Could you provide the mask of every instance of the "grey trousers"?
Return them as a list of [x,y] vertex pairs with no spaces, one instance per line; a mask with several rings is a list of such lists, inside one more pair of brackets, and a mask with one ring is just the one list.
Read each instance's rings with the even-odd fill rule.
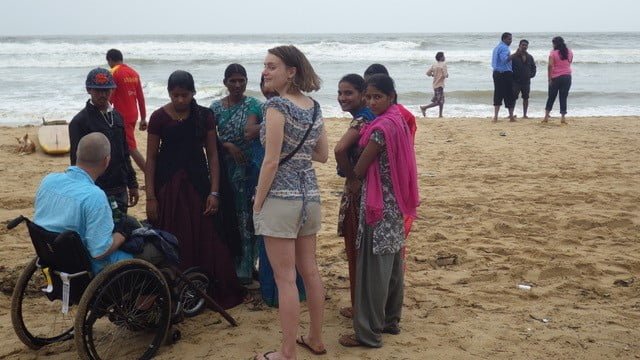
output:
[[397,328],[400,321],[404,294],[404,280],[403,262],[400,250],[394,254],[378,255],[373,254],[373,248],[370,235],[361,242],[358,251],[356,269],[356,279],[353,323],[356,339],[365,345],[372,347],[382,347],[382,333],[384,329]]

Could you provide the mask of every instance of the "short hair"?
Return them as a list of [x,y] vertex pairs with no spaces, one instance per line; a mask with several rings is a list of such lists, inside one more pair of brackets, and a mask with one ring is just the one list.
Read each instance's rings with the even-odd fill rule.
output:
[[111,154],[111,145],[107,137],[102,132],[92,132],[82,137],[80,140],[76,151],[77,163],[91,166],[95,166]]
[[247,78],[247,74],[246,70],[242,65],[235,63],[228,65],[224,73],[224,80],[222,81],[226,82],[232,75],[237,74],[238,74],[242,76],[246,79]]
[[296,73],[293,82],[293,86],[304,92],[318,91],[321,85],[321,80],[304,54],[299,49],[292,45],[285,45],[272,48],[267,52],[281,59],[287,67],[296,67]]
[[167,90],[170,91],[178,87],[185,89],[194,93],[196,93],[195,85],[193,77],[189,72],[181,70],[175,70],[170,76],[168,80]]
[[444,53],[440,51],[436,53],[435,58],[438,61],[442,61],[440,60],[444,59]]
[[389,75],[389,73],[387,69],[384,65],[377,63],[373,63],[375,64],[371,64],[365,71],[364,74],[364,78],[366,79],[370,76],[376,74],[382,74]]
[[393,79],[389,76],[385,74],[374,74],[367,78],[366,83],[367,87],[372,86],[374,87],[383,93],[388,96],[396,96],[397,94],[395,88],[395,84]]
[[508,32],[504,32],[501,37],[501,40],[505,40],[508,37],[512,36],[512,34]]
[[116,49],[109,49],[106,55],[107,62],[108,61],[122,62],[123,60],[123,56],[122,52]]
[[528,45],[529,45],[529,41],[525,39],[521,39],[523,40],[520,40],[519,44],[523,44],[524,43]]
[[351,73],[353,74],[348,74],[342,77],[338,84],[345,82],[351,84],[358,92],[363,93],[366,89],[366,85],[365,81],[363,77],[357,74]]

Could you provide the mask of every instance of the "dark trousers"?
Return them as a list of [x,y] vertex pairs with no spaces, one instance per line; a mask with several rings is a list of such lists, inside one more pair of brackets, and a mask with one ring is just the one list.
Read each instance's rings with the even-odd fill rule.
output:
[[559,93],[560,113],[563,115],[567,113],[567,100],[572,81],[571,75],[565,75],[553,78],[549,85],[548,90],[548,97],[545,108],[547,111],[551,111],[556,98]]
[[515,104],[515,98],[513,90],[513,72],[503,72],[493,71],[494,92],[494,96],[493,101],[494,106],[501,106],[503,99],[505,107],[509,108],[513,108]]

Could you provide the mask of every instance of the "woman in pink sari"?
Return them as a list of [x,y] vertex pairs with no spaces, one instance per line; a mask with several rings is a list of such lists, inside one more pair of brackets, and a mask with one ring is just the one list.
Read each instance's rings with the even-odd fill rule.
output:
[[398,334],[403,300],[403,261],[401,250],[405,239],[404,218],[415,218],[419,202],[415,154],[408,126],[395,102],[396,94],[393,80],[385,74],[377,74],[367,78],[366,99],[369,107],[377,116],[375,120],[362,128],[359,145],[364,149],[354,169],[355,174],[363,183],[358,232],[356,240],[357,256],[353,324],[355,334],[341,336],[340,343],[344,346],[382,347],[382,333]]

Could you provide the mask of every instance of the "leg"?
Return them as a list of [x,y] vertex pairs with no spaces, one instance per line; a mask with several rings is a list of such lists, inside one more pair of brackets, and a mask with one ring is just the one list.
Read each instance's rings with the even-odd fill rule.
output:
[[400,330],[399,327],[403,302],[404,292],[404,270],[403,272],[404,263],[401,249],[394,257],[389,285],[389,293],[385,309],[385,322],[383,330],[384,333],[398,334]]
[[494,92],[493,99],[494,109],[494,113],[493,122],[497,122],[500,108],[503,98],[501,93],[500,80],[500,76],[501,74],[494,71],[493,74]]
[[357,341],[366,346],[373,347],[382,347],[382,333],[385,323],[385,309],[387,302],[391,272],[395,254],[387,255],[374,255],[372,247],[372,230],[367,227],[368,236],[363,237],[358,254],[356,288],[353,323],[355,333]]
[[514,108],[515,104],[515,98],[513,90],[513,72],[505,72],[503,75],[503,86],[505,107],[507,107],[509,112],[509,116],[510,122],[514,122],[515,120],[513,113]]
[[298,293],[295,281],[296,277],[295,266],[295,243],[293,239],[280,238],[264,236],[268,257],[274,272],[274,276],[278,290],[279,314],[283,337],[280,353],[275,356],[276,358],[280,357],[286,359],[295,359],[296,353],[296,339],[299,320],[300,305],[298,297]]
[[443,104],[439,104],[439,117],[442,118],[443,116]]
[[145,170],[146,162],[142,154],[136,149],[130,149],[130,155],[140,170],[144,171]]
[[557,80],[560,80],[559,91],[559,98],[561,118],[561,123],[566,123],[565,119],[565,115],[567,112],[567,101],[568,95],[571,85],[571,76],[562,76]]
[[296,266],[304,281],[304,285],[307,292],[307,302],[309,310],[310,320],[310,326],[308,335],[300,340],[309,346],[315,351],[321,351],[325,349],[322,339],[322,331],[324,310],[325,292],[316,259],[316,234],[311,235],[301,236],[295,240],[295,256]]
[[546,111],[545,116],[543,122],[548,122],[550,111],[551,111],[559,91],[557,79],[552,79],[549,84],[548,91],[548,97],[545,108]]
[[528,118],[527,114],[528,110],[529,103],[530,89],[530,82],[526,84],[525,84],[522,89],[523,109],[523,118]]

